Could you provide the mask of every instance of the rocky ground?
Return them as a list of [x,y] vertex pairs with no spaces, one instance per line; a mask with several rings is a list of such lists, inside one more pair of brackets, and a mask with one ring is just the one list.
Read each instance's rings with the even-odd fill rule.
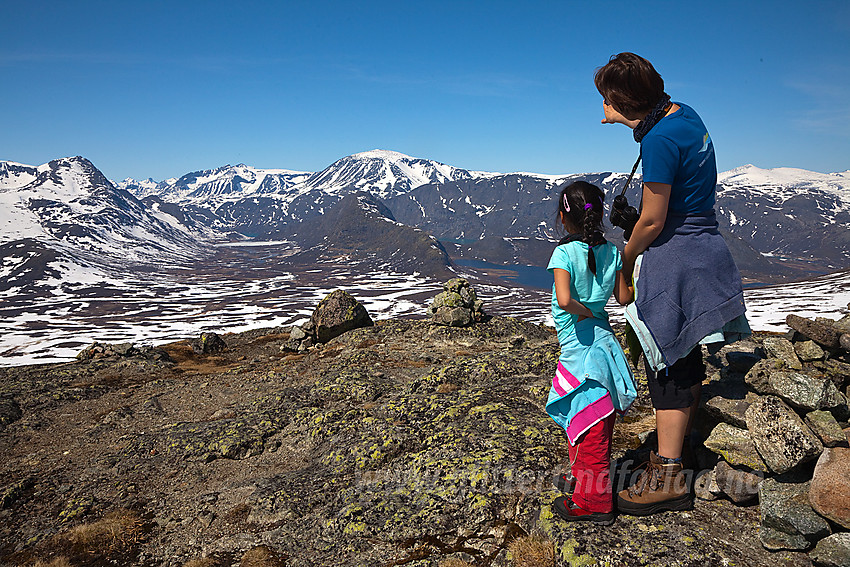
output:
[[[93,358],[61,365],[0,368],[0,565],[165,565],[169,566],[290,565],[523,565],[522,549],[510,545],[530,534],[553,548],[558,565],[667,565],[810,566],[806,553],[765,551],[759,539],[759,505],[739,506],[726,499],[697,502],[693,511],[640,518],[620,516],[612,527],[567,524],[554,517],[549,505],[558,494],[550,482],[565,460],[567,441],[543,409],[559,347],[551,329],[509,318],[492,317],[465,329],[437,326],[426,320],[391,320],[355,330],[296,354],[281,348],[290,342],[290,329],[274,328],[224,336],[225,350],[198,355],[187,340],[152,349],[108,349]],[[645,396],[615,430],[617,456],[623,456],[654,423]],[[262,555],[265,563],[246,560]]]

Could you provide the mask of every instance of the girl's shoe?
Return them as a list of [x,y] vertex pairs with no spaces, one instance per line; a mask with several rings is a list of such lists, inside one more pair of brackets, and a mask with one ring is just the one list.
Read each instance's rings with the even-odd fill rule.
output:
[[557,514],[566,521],[584,521],[591,522],[598,525],[608,526],[614,523],[615,517],[613,512],[604,513],[587,511],[581,508],[570,499],[565,497],[560,497],[553,502],[552,507]]
[[567,473],[563,473],[556,475],[553,479],[553,483],[559,491],[565,494],[572,494],[575,488],[576,478],[569,472]]

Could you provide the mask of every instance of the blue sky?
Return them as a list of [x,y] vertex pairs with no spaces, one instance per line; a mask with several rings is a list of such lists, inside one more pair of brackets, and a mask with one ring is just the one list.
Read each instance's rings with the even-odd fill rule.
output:
[[629,170],[638,151],[628,128],[601,124],[601,100],[592,83],[593,72],[615,53],[631,50],[648,58],[660,72],[672,97],[693,106],[703,117],[715,143],[720,171],[749,163],[765,168],[788,166],[827,172],[850,170],[850,1],[595,2],[408,1],[198,2],[42,2],[5,2],[0,30],[0,108],[3,113],[0,159],[37,165],[62,156],[84,155],[112,179],[152,177],[157,180],[227,164],[315,171],[346,155],[380,147],[473,170],[560,173]]

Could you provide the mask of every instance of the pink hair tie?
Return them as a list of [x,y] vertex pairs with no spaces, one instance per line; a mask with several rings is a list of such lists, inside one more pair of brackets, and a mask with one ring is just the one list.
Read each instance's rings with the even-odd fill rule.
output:
[[587,203],[586,205],[585,203],[584,210],[586,211],[591,210],[593,207],[591,203]]
[[566,194],[564,194],[563,199],[566,212],[570,212],[570,206]]

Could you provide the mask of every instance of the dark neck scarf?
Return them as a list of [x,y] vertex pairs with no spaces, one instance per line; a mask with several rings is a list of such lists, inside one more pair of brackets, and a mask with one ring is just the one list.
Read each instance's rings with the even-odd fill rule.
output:
[[671,98],[668,94],[664,93],[663,97],[654,108],[636,127],[633,133],[635,141],[640,143],[642,139],[665,115],[668,108]]

